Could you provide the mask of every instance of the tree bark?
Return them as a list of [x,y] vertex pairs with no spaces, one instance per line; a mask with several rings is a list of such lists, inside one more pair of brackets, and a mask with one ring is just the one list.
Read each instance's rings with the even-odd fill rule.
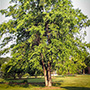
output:
[[45,82],[45,86],[49,86],[48,87],[52,86],[51,79],[51,65],[48,61],[48,64],[46,68],[43,60],[43,55],[41,55],[42,57],[42,65],[44,73]]
[[[47,74],[48,84],[49,87],[52,86],[51,79],[51,64],[48,60],[47,70]],[[48,43],[49,45],[51,43],[50,34],[48,28],[49,30],[48,21],[45,26],[46,28],[47,37]]]
[[51,65],[48,61],[48,85],[49,87],[52,86],[51,77]]
[[47,70],[46,68],[43,61],[42,60],[44,73],[45,82],[45,86],[49,86],[48,87],[52,86],[51,77],[51,67],[49,62],[48,65]]
[[44,73],[45,82],[45,86],[48,86],[48,80],[47,75],[47,71],[45,67],[45,65],[43,59],[43,55],[41,55],[42,59],[42,65]]
[[83,74],[85,74],[85,69],[83,69]]
[[[48,82],[47,71],[45,68],[44,63],[43,64],[43,68],[45,81],[45,86],[48,86]],[[43,62],[43,61],[42,60],[42,62]]]
[[37,78],[36,74],[35,77],[36,78]]
[[87,69],[88,67],[88,74],[90,74],[90,67],[88,65]]

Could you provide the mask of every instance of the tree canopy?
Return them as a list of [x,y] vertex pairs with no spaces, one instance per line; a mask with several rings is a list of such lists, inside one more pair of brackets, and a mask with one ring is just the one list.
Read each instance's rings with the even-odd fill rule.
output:
[[[69,70],[73,67],[74,71],[77,66],[77,70],[78,69],[85,65],[84,62],[85,59],[84,54],[87,54],[86,48],[85,47],[86,43],[83,43],[82,40],[86,33],[82,33],[84,34],[82,35],[79,33],[81,32],[83,27],[86,27],[90,25],[90,20],[88,20],[88,17],[83,14],[80,9],[74,9],[72,4],[71,1],[72,0],[11,0],[12,1],[9,3],[13,3],[15,4],[8,7],[9,8],[0,11],[3,15],[4,13],[6,17],[12,16],[12,19],[7,22],[2,23],[0,26],[0,35],[3,36],[3,34],[9,33],[9,36],[5,38],[4,39],[2,43],[1,47],[5,46],[8,42],[15,39],[16,41],[16,43],[12,45],[11,46],[11,47],[4,49],[6,50],[1,51],[1,55],[2,54],[6,52],[12,48],[12,56],[16,61],[12,63],[16,63],[19,60],[23,61],[22,60],[27,63],[29,63],[34,67],[40,68],[42,67],[44,71],[45,83],[46,86],[51,86],[51,72],[53,69],[55,70],[60,68],[63,67],[68,71]],[[27,68],[27,64],[26,66],[22,66],[22,67]],[[70,57],[74,59],[71,61]]]

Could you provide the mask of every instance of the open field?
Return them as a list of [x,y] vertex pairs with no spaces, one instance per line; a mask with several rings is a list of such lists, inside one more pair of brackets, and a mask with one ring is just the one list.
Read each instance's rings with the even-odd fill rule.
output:
[[[0,90],[90,90],[90,75],[77,75],[75,76],[66,76],[62,77],[60,76],[54,77],[52,78],[53,86],[53,87],[48,88],[50,87],[45,87],[44,84],[44,78],[42,77],[43,78],[38,78],[34,79],[36,78],[31,78],[27,79],[27,80],[29,84],[25,83],[27,84],[23,84],[23,80],[24,82],[23,78],[22,80],[6,80],[0,79],[0,82],[10,82],[12,83],[0,84]],[[12,84],[13,83],[15,84]]]

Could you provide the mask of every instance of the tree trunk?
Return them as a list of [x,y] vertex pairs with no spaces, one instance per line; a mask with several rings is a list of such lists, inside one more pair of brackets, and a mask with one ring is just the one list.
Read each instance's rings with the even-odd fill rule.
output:
[[37,78],[36,74],[35,77],[36,78]]
[[51,66],[49,62],[48,63],[48,85],[49,87],[52,86],[51,79]]
[[88,67],[88,74],[90,74],[90,67],[88,65],[87,69]]
[[45,82],[45,86],[49,86],[48,87],[52,86],[51,79],[51,66],[49,62],[48,63],[47,67],[46,68],[43,60],[43,55],[41,55],[42,57],[42,65],[44,73]]
[[[49,87],[52,86],[51,79],[51,64],[48,60],[48,64],[46,69],[47,71],[46,70],[47,74],[46,73],[47,76],[48,85]],[[49,21],[48,20],[45,24],[46,32],[47,40],[49,45],[51,42],[49,29],[49,24],[48,26]]]
[[45,82],[45,86],[48,86],[47,74],[45,66],[43,59],[43,55],[41,53],[42,61],[42,65],[44,73]]
[[[48,86],[47,70],[46,70],[44,63],[43,63],[44,78],[45,78],[45,86]],[[42,61],[43,62],[43,61]]]
[[45,82],[45,86],[48,86],[48,81],[47,72],[45,68],[44,70],[44,74]]
[[48,87],[52,86],[51,79],[51,67],[49,62],[48,64],[48,68],[46,70],[44,63],[43,64],[44,75],[45,81],[45,86],[49,86]]
[[85,69],[83,69],[83,74],[85,74]]

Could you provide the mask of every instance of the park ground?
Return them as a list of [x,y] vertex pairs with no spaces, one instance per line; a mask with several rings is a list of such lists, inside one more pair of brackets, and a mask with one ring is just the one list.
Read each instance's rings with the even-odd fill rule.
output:
[[90,75],[76,75],[72,76],[60,76],[52,77],[53,86],[51,87],[45,87],[44,84],[44,77],[32,78],[34,77],[28,78],[24,78],[20,80],[19,79],[15,80],[9,79],[3,80],[5,79],[0,79],[0,90],[90,90]]

